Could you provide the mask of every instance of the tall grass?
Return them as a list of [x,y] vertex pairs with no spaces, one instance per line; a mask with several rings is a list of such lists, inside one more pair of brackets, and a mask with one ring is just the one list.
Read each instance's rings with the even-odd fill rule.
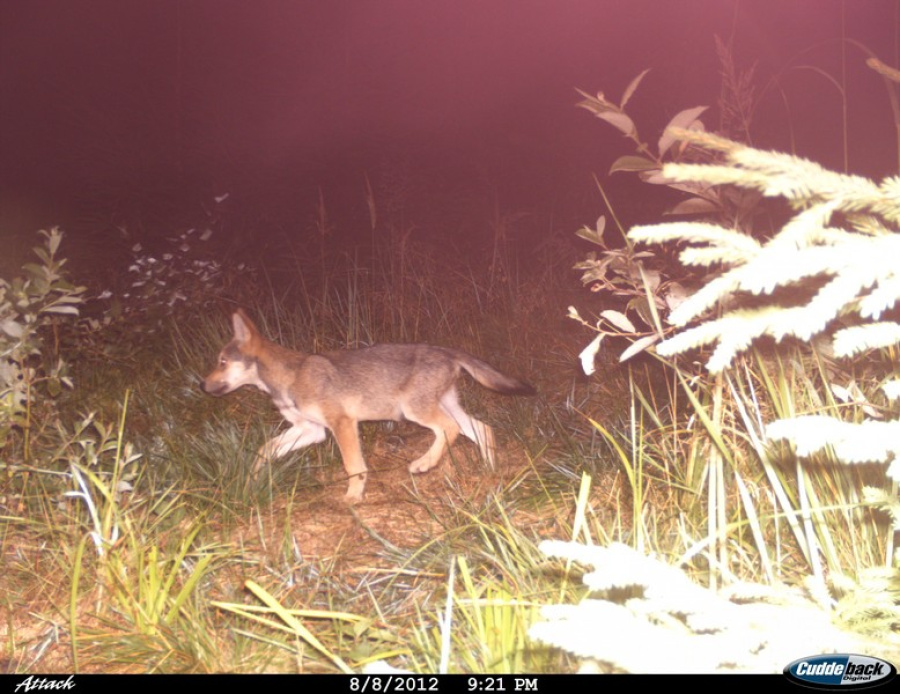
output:
[[[201,283],[195,274],[178,290],[191,300],[178,300],[154,262],[133,263],[144,273],[133,282],[156,289],[107,298],[110,310],[98,316],[96,306],[66,334],[64,342],[76,357],[75,389],[58,400],[56,422],[32,437],[35,463],[4,475],[3,553],[17,556],[2,579],[8,604],[30,604],[28,613],[16,608],[2,645],[5,667],[11,671],[144,672],[278,671],[346,672],[383,659],[414,669],[437,667],[443,656],[447,671],[555,671],[568,666],[568,656],[528,645],[525,637],[539,599],[558,586],[540,577],[534,535],[517,527],[517,505],[546,532],[565,524],[570,511],[550,490],[567,486],[543,470],[549,447],[533,424],[542,402],[498,402],[473,389],[464,393],[469,406],[516,442],[504,447],[511,459],[501,470],[487,472],[464,445],[427,479],[410,479],[405,469],[417,432],[363,425],[365,446],[377,451],[399,439],[395,465],[375,464],[402,515],[376,502],[352,515],[335,501],[344,483],[336,449],[330,441],[277,462],[258,483],[247,477],[248,456],[280,423],[280,416],[260,394],[244,391],[227,400],[208,398],[197,385],[228,337],[228,314],[236,304],[246,307],[274,340],[304,350],[337,349],[387,341],[426,341],[469,349],[508,371],[542,379],[526,350],[534,341],[534,317],[549,308],[542,292],[506,274],[500,296],[480,263],[452,263],[398,232],[399,246],[377,246],[375,254],[287,254],[275,264],[258,257],[241,270],[222,261]],[[432,627],[451,565],[460,569],[451,597],[453,620],[444,632],[454,645],[454,655],[433,638]],[[41,614],[61,636],[48,648],[27,614]],[[46,603],[30,600],[34,585],[42,585]],[[42,578],[47,560],[57,567],[50,581]],[[180,265],[192,268],[199,241]],[[549,502],[557,509],[546,519],[539,510]],[[565,425],[559,422],[554,437],[564,436]],[[510,240],[497,237],[498,253]]]
[[[8,418],[0,489],[0,550],[4,557],[0,664],[11,672],[350,672],[386,666],[412,672],[570,672],[593,660],[595,668],[639,670],[649,664],[638,656],[655,643],[685,657],[655,665],[689,671],[730,669],[777,671],[789,661],[790,640],[760,623],[788,624],[816,635],[807,647],[896,648],[896,565],[892,523],[884,511],[897,497],[882,468],[844,465],[826,448],[807,460],[771,437],[770,422],[813,413],[856,422],[894,410],[876,391],[895,360],[893,345],[843,365],[819,345],[774,345],[754,326],[715,323],[732,308],[699,323],[727,348],[711,372],[674,352],[710,350],[668,321],[688,292],[641,242],[686,239],[693,263],[727,265],[762,246],[734,229],[695,225],[633,231],[622,247],[604,242],[603,223],[579,233],[601,250],[579,266],[588,285],[617,292],[627,306],[586,322],[606,335],[634,339],[625,368],[605,361],[601,378],[576,379],[577,338],[547,316],[563,316],[557,299],[569,282],[560,266],[542,267],[536,283],[514,250],[517,230],[527,217],[496,209],[485,222],[484,256],[459,259],[420,242],[410,218],[366,183],[372,247],[341,247],[322,192],[312,218],[316,245],[285,233],[277,257],[219,250],[176,234],[164,268],[136,245],[133,276],[109,300],[93,295],[88,313],[68,327],[54,323],[55,346],[73,355],[72,389],[9,401],[11,412],[37,406],[45,417]],[[352,348],[377,342],[430,342],[464,348],[538,384],[541,397],[504,402],[466,388],[467,405],[498,429],[502,448],[498,469],[488,470],[460,443],[437,470],[412,479],[404,469],[421,441],[414,426],[366,424],[361,429],[372,470],[368,503],[349,510],[336,502],[346,481],[331,441],[273,463],[259,481],[246,474],[253,452],[282,422],[268,399],[255,391],[209,399],[197,386],[229,335],[228,315],[237,305],[249,310],[272,339],[305,351]],[[689,170],[660,169],[677,150],[682,132],[613,165],[663,183],[680,172],[688,209],[741,223],[754,217],[755,194],[727,194],[712,184],[736,183],[732,166],[707,156],[718,181]],[[641,75],[618,104],[587,96],[583,106],[642,142],[623,110]],[[886,236],[896,219],[874,234],[868,217],[847,234]],[[693,127],[702,111],[694,108],[676,115],[675,123]],[[811,246],[825,247],[839,236],[833,229]]]

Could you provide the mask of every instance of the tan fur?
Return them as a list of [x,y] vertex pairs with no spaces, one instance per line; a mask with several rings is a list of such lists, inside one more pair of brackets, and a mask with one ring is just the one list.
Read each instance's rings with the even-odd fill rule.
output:
[[500,373],[486,363],[460,350],[422,344],[384,344],[361,349],[315,354],[307,354],[287,349],[266,339],[242,309],[232,315],[234,337],[221,351],[217,367],[202,381],[203,391],[219,397],[242,386],[254,386],[269,395],[291,427],[260,447],[252,470],[256,476],[264,464],[289,452],[324,440],[328,429],[334,434],[350,481],[345,500],[352,504],[363,499],[367,468],[362,453],[357,423],[375,420],[411,420],[433,431],[436,438],[426,453],[409,465],[410,472],[423,473],[438,464],[447,446],[453,443],[460,433],[476,443],[485,461],[494,462],[494,437],[490,427],[466,413],[459,404],[455,383],[463,369],[483,386],[504,394],[534,394],[533,386]]

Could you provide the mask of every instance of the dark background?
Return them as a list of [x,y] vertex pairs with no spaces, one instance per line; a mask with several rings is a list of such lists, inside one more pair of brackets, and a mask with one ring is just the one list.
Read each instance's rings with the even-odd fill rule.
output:
[[[892,0],[253,0],[0,0],[0,234],[31,233],[41,225],[58,224],[74,229],[144,223],[158,213],[160,225],[171,225],[182,211],[229,192],[228,205],[282,228],[307,229],[320,192],[336,225],[346,233],[366,228],[365,177],[378,189],[417,199],[423,210],[446,216],[481,206],[536,215],[547,225],[562,228],[594,219],[602,209],[591,173],[604,177],[614,159],[633,150],[616,131],[575,106],[578,88],[618,98],[629,81],[645,68],[653,68],[628,106],[645,140],[654,144],[668,119],[683,108],[708,104],[707,128],[717,129],[720,79],[713,35],[731,42],[739,68],[756,63],[758,107],[752,128],[755,145],[790,150],[840,170],[844,122],[840,93],[822,72],[846,83],[850,171],[877,178],[897,172],[893,119],[882,78],[864,66],[864,53],[846,45],[846,77],[841,74],[841,36],[861,42],[888,64],[897,65],[898,4]],[[627,223],[656,215],[651,192],[625,173],[606,179]]]

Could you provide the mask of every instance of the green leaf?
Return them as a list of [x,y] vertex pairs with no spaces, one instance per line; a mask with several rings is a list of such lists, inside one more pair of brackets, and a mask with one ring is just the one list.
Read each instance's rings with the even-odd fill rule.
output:
[[625,114],[613,111],[606,111],[595,114],[599,117],[612,125],[626,136],[633,136],[636,132],[636,128],[631,118]]
[[651,70],[648,68],[643,71],[629,83],[624,92],[620,104],[620,108],[624,109],[627,103],[637,88],[643,77]]
[[51,259],[47,252],[43,247],[37,246],[32,249],[33,251],[43,263],[48,265],[51,263]]
[[1,331],[11,337],[17,339],[22,337],[24,333],[24,327],[19,323],[10,318],[0,322],[0,331]]
[[46,268],[44,266],[34,263],[27,263],[22,266],[23,271],[24,271],[33,278],[37,278],[44,279],[47,274]]
[[659,171],[660,168],[658,163],[642,156],[634,155],[626,155],[617,159],[612,165],[609,172],[611,174],[620,171]]
[[719,211],[719,206],[712,202],[703,198],[693,197],[679,203],[670,210],[664,213],[668,215],[711,214]]
[[591,342],[582,351],[579,356],[583,372],[588,376],[592,375],[595,371],[594,359],[600,348],[602,342],[605,337],[605,333],[598,333]]
[[49,233],[47,244],[51,255],[55,255],[62,240],[63,234],[58,228],[52,228]]
[[654,344],[660,339],[660,335],[654,333],[639,339],[634,342],[620,355],[619,360],[620,363],[626,361],[635,355],[645,350]]
[[612,324],[622,332],[632,333],[636,332],[636,329],[629,319],[621,312],[613,310],[606,310],[601,312],[601,316]]
[[645,324],[651,326],[654,324],[651,310],[646,296],[640,296],[633,299],[627,304],[627,309],[632,309],[638,314]]
[[602,238],[605,228],[606,221],[605,216],[601,215],[597,220],[596,225],[594,229],[585,226],[576,231],[576,236],[595,244],[605,248],[605,245]]
[[44,313],[62,314],[75,316],[79,315],[79,309],[73,306],[61,305],[55,305],[44,310]]
[[664,132],[659,141],[659,155],[661,158],[677,139],[671,131],[672,128],[683,129],[687,130],[696,122],[699,117],[708,107],[704,106],[698,106],[681,111],[672,118],[664,130]]

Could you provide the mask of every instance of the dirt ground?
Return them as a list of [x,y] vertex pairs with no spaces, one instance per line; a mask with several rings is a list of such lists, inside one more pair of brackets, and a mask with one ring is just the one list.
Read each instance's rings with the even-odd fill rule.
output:
[[[519,477],[532,475],[542,461],[531,462],[517,444],[498,441],[497,465],[492,470],[480,459],[475,444],[460,439],[438,467],[423,474],[411,475],[406,466],[426,450],[432,439],[431,433],[413,425],[402,424],[396,433],[377,432],[364,452],[369,469],[365,500],[350,508],[342,500],[347,485],[339,470],[334,470],[333,481],[304,494],[303,504],[296,496],[288,509],[287,497],[278,497],[264,513],[277,515],[279,522],[266,523],[277,530],[283,528],[284,514],[291,513],[290,526],[298,549],[305,559],[326,562],[337,570],[361,571],[370,568],[396,569],[399,556],[424,545],[447,531],[474,522],[468,514],[483,510],[493,496],[498,495]],[[530,512],[522,505],[516,508],[514,523],[550,537],[568,518],[547,517],[547,510]],[[248,524],[246,541],[258,535],[258,527]]]
[[[254,510],[246,519],[228,523],[228,545],[239,548],[243,561],[216,573],[209,599],[235,599],[242,595],[254,603],[241,586],[248,577],[274,591],[289,606],[307,602],[309,586],[297,593],[288,586],[309,575],[310,568],[328,583],[338,580],[346,585],[378,580],[378,576],[404,573],[403,559],[437,538],[473,522],[471,514],[486,508],[486,502],[520,477],[532,475],[544,461],[530,461],[519,445],[498,440],[497,468],[488,470],[473,443],[460,439],[438,467],[422,475],[411,475],[406,467],[432,442],[431,432],[404,423],[394,431],[370,431],[363,446],[370,471],[363,503],[349,508],[342,500],[346,487],[339,460],[333,460],[314,487],[295,491],[276,489],[271,505]],[[52,579],[62,575],[64,570],[46,565],[46,580],[18,586],[0,601],[0,672],[72,672],[73,664],[69,632],[69,587]],[[562,537],[572,504],[560,503],[558,512],[567,517],[554,517],[546,508],[530,511],[527,505],[517,505],[512,522],[541,536]],[[21,542],[6,537],[3,563],[9,570],[17,564],[22,575],[34,576],[44,555],[53,563],[51,547],[37,546],[24,535]],[[434,572],[409,571],[407,600],[426,601],[445,578],[437,565]],[[98,623],[91,614],[96,605],[86,603],[77,610],[85,618],[79,629]],[[103,671],[95,662],[81,671]],[[371,609],[361,595],[360,610]],[[289,531],[290,552],[284,552]]]

